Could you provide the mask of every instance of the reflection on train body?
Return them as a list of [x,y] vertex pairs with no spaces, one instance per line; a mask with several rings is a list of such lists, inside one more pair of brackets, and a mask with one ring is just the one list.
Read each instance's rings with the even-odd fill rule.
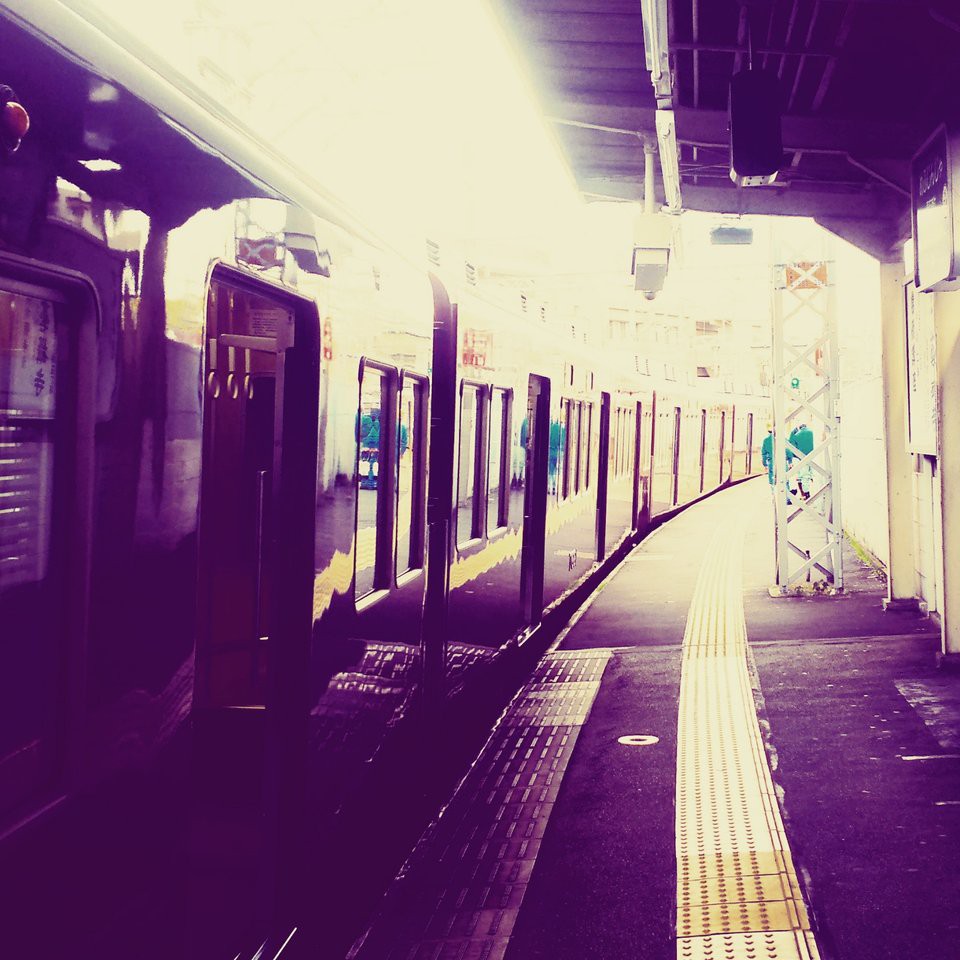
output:
[[[298,928],[305,945],[348,933],[361,921],[368,865],[385,855],[405,811],[417,811],[426,785],[404,772],[439,743],[454,744],[464,715],[496,710],[492,683],[587,575],[660,514],[756,469],[754,418],[765,402],[650,375],[517,301],[491,301],[455,278],[440,279],[378,242],[328,196],[273,159],[269,148],[193,102],[78,19],[34,29],[0,9],[3,81],[17,90],[41,131],[0,166],[0,509],[0,833],[5,862],[0,898],[11,921],[3,935],[10,956],[236,956]],[[115,169],[100,174],[77,162],[91,150],[86,123],[94,116]],[[105,83],[96,62],[127,80]],[[105,936],[104,903],[116,924]]]

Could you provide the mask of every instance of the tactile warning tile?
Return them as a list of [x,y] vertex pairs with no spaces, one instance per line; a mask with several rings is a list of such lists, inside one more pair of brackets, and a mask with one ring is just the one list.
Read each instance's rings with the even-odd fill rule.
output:
[[787,957],[796,960],[819,960],[819,954],[813,936],[808,932],[766,932],[731,935],[718,935],[678,940],[678,960],[782,960]]
[[589,714],[610,654],[609,650],[556,652],[543,658],[530,682],[515,696],[479,757],[438,819],[428,829],[388,894],[381,915],[349,956],[362,960],[499,960],[504,956],[562,780],[581,727]]
[[679,711],[676,800],[677,902],[677,960],[808,960],[819,956],[790,852],[756,714],[747,662],[747,642],[741,594],[742,524],[732,517],[718,528],[706,552],[688,615],[684,638]]

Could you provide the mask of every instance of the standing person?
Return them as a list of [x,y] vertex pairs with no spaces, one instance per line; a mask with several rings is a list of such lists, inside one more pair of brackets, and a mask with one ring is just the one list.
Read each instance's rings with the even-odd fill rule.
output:
[[[769,482],[772,493],[775,481],[775,450],[773,428],[772,422],[767,422],[767,428],[768,432],[761,445],[761,455],[762,463],[767,469]],[[787,470],[796,456],[788,445],[787,452]],[[796,492],[788,487],[787,496],[787,503],[792,505],[792,496]]]
[[[813,432],[805,423],[801,423],[790,433],[789,442],[797,451],[794,456],[807,456],[812,452],[814,444]],[[812,463],[808,460],[803,463],[798,471],[797,483],[800,494],[804,500],[809,500],[813,477]]]
[[774,482],[774,451],[773,426],[771,422],[767,422],[767,436],[762,440],[761,453],[762,464],[767,470],[769,483],[772,489]]

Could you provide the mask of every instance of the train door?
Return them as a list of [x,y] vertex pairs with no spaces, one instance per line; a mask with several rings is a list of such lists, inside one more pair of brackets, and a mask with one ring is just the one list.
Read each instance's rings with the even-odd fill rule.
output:
[[602,560],[605,555],[606,549],[607,498],[608,488],[610,431],[611,397],[609,393],[603,392],[601,396],[599,431],[599,442],[597,486],[596,547],[597,560]]
[[524,516],[521,563],[521,602],[524,621],[530,625],[539,622],[542,613],[543,603],[548,457],[550,433],[550,384],[547,378],[530,374],[528,385],[525,467]]
[[294,319],[291,308],[216,280],[211,287],[208,309],[200,535],[199,617],[202,660],[199,681],[203,703],[213,706],[245,706],[263,704],[266,698],[266,654],[270,634],[272,586],[271,581],[272,504],[280,466],[280,431],[283,421],[284,349],[292,344]]
[[198,570],[197,703],[203,708],[196,717],[198,762],[197,817],[218,816],[225,802],[233,805],[242,872],[264,915],[260,921],[276,933],[292,926],[305,866],[303,789],[308,751],[309,669],[312,637],[319,404],[320,325],[314,305],[229,269],[217,267],[211,280],[207,303]]

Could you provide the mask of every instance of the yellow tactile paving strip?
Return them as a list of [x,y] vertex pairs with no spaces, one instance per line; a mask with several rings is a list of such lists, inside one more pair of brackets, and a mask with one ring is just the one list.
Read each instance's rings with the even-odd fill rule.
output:
[[677,960],[818,960],[819,955],[792,860],[761,737],[747,664],[747,643],[742,600],[743,522],[733,517],[720,524],[707,548],[688,616],[684,637],[679,709],[676,801],[677,901]]

